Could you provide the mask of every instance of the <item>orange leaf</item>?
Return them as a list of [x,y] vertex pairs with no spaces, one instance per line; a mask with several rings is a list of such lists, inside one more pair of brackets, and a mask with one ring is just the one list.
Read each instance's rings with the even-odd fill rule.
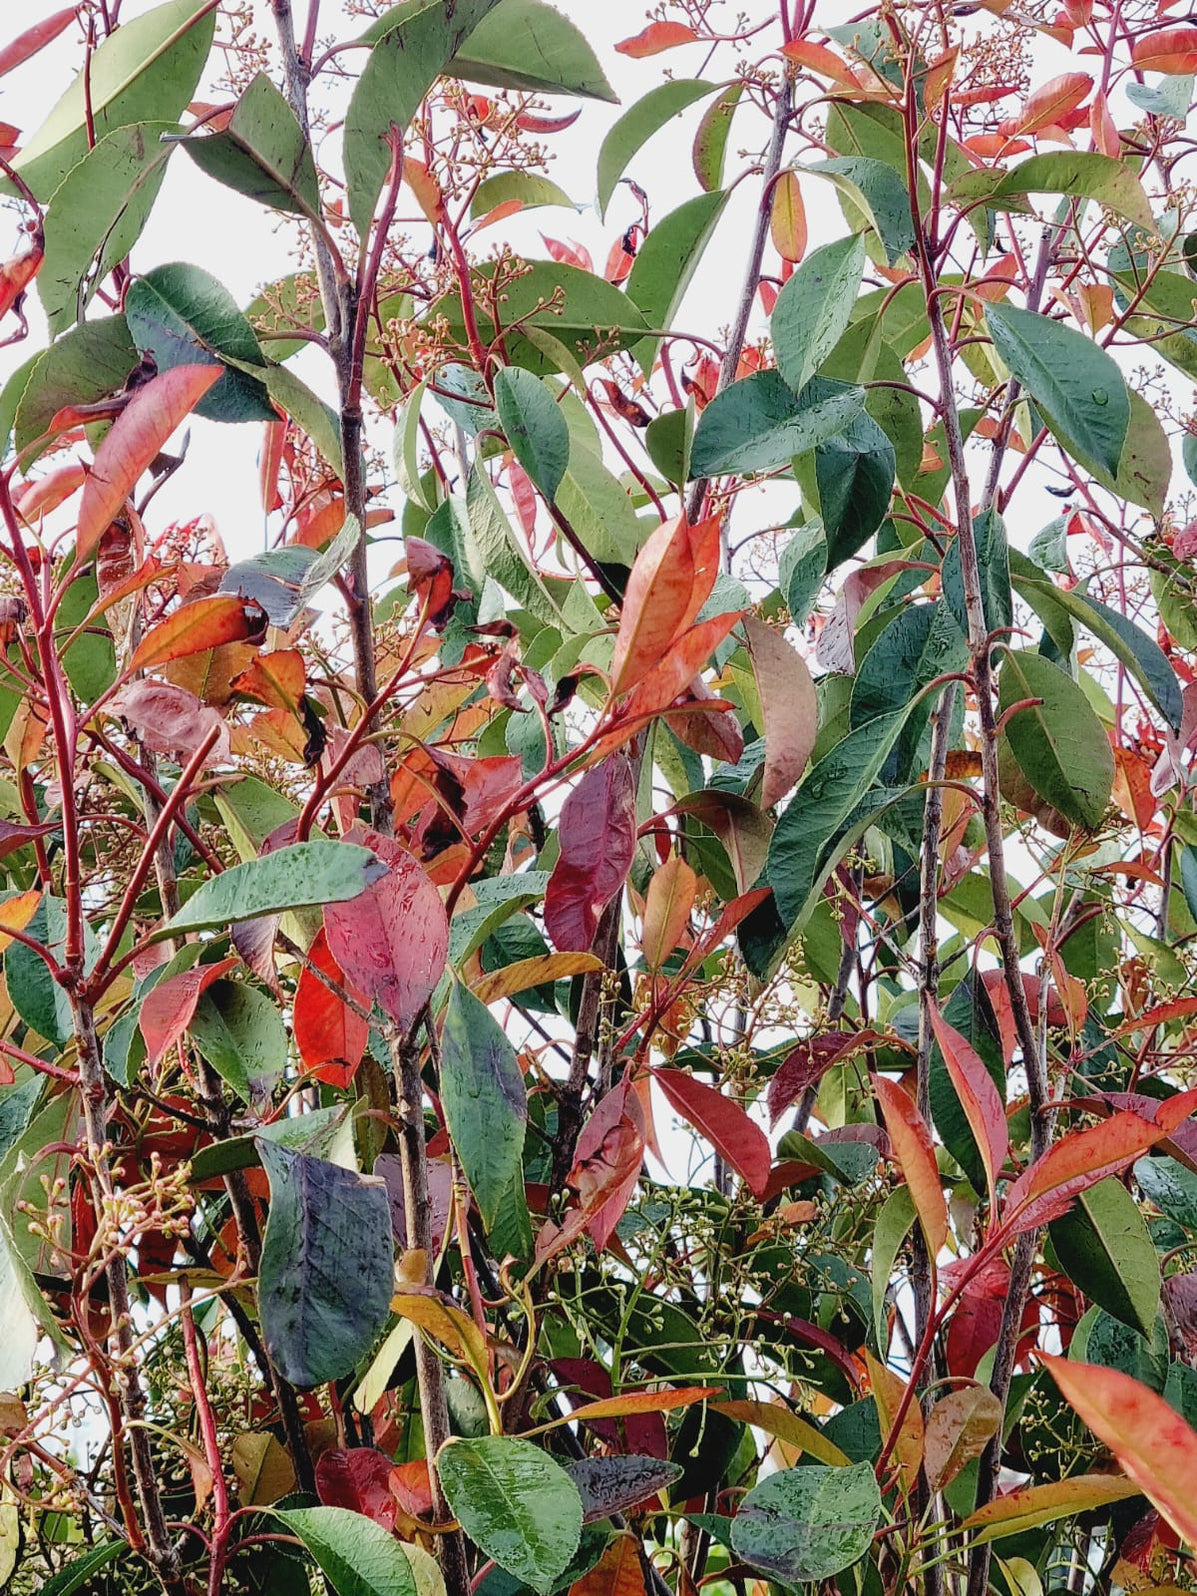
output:
[[91,554],[106,528],[120,512],[137,481],[179,425],[224,373],[220,365],[186,365],[171,368],[137,390],[115,421],[96,452],[95,461],[84,488],[77,529],[76,557],[79,562]]
[[404,161],[403,180],[410,189],[427,219],[435,227],[447,219],[444,196],[438,181],[426,166],[407,156]]
[[646,27],[640,34],[617,43],[614,47],[617,52],[636,59],[648,57],[681,45],[697,41],[698,35],[690,26],[676,22],[657,22]]
[[722,1387],[688,1387],[676,1389],[628,1392],[616,1397],[604,1398],[573,1410],[557,1423],[589,1422],[604,1419],[613,1419],[655,1412],[669,1411],[722,1395]]
[[929,65],[924,84],[924,102],[928,110],[933,110],[939,106],[949,89],[954,75],[958,54],[958,47],[953,47],[938,57]]
[[680,1069],[653,1069],[653,1076],[673,1108],[687,1120],[743,1179],[759,1199],[768,1185],[772,1154],[767,1136],[740,1104]]
[[908,1402],[898,1433],[894,1436],[894,1423],[907,1390],[907,1383],[902,1377],[882,1363],[866,1348],[865,1357],[883,1439],[888,1443],[898,1464],[906,1494],[915,1488],[924,1457],[925,1427],[922,1409],[916,1397]]
[[41,894],[39,890],[32,889],[21,893],[0,904],[0,951],[6,949],[14,939],[6,933],[13,931],[22,931],[28,926],[41,902]]
[[808,233],[806,215],[800,185],[793,171],[787,170],[780,175],[773,190],[770,224],[771,237],[774,247],[783,260],[796,263],[802,260],[806,250]]
[[0,315],[6,314],[39,271],[44,259],[44,252],[39,248],[35,247],[0,264]]
[[278,480],[282,462],[288,425],[284,419],[264,422],[263,440],[259,456],[259,487],[262,510],[267,514],[282,507],[283,500],[278,487]]
[[694,870],[679,855],[672,855],[651,878],[645,905],[641,946],[645,961],[650,970],[659,970],[683,938],[697,891],[698,878]]
[[1079,107],[1093,86],[1094,81],[1090,74],[1076,72],[1062,74],[1050,80],[1030,94],[1020,114],[1015,118],[1016,132],[1030,133],[1059,122],[1060,118]]
[[1139,1030],[1151,1028],[1178,1018],[1186,1018],[1197,1014],[1197,997],[1189,997],[1166,1002],[1144,1011],[1136,1017],[1123,1023],[1111,1036],[1112,1041]]
[[782,54],[791,60],[822,76],[827,77],[846,88],[859,89],[859,81],[847,63],[827,47],[804,39],[788,41],[782,48]]
[[621,719],[651,718],[670,706],[705,664],[715,649],[742,616],[741,611],[711,618],[694,626],[677,638],[654,668],[648,672],[623,705]]
[[235,677],[231,685],[235,691],[254,698],[269,706],[297,713],[306,682],[303,656],[297,649],[271,651],[257,655],[247,670]]
[[86,470],[81,462],[74,461],[51,471],[44,478],[25,483],[16,499],[16,509],[26,524],[32,524],[36,518],[49,514],[82,487],[86,479]]
[[780,631],[749,615],[743,621],[764,717],[765,760],[759,801],[762,808],[770,808],[793,788],[808,763],[818,731],[818,705],[814,685],[806,663]]
[[1176,75],[1186,75],[1197,73],[1197,27],[1189,25],[1163,29],[1137,41],[1132,47],[1131,64],[1138,69]]
[[1192,1493],[1197,1473],[1197,1432],[1156,1393],[1118,1370],[1077,1362],[1043,1353],[1039,1354],[1062,1394],[1098,1438],[1111,1449],[1122,1468],[1190,1547],[1197,1547],[1197,1504]]
[[146,669],[230,643],[243,641],[255,635],[254,612],[247,609],[247,601],[237,594],[214,594],[183,605],[148,632],[132,656],[131,669]]
[[569,1596],[645,1596],[646,1590],[644,1573],[641,1565],[638,1539],[627,1533],[617,1536],[609,1543],[598,1563],[570,1587]]
[[935,1038],[943,1055],[948,1072],[983,1161],[988,1185],[991,1210],[996,1210],[996,1182],[1009,1150],[1008,1126],[1000,1094],[981,1058],[963,1036],[945,1021],[935,1005],[931,1003],[929,1011]]
[[1115,159],[1119,158],[1121,153],[1121,142],[1117,128],[1109,111],[1107,97],[1104,91],[1098,90],[1090,107],[1090,129],[1095,148],[1098,152]]
[[7,74],[50,43],[74,21],[76,16],[76,7],[69,6],[41,20],[19,35],[0,51],[0,76]]
[[874,1085],[896,1160],[909,1188],[926,1240],[929,1254],[933,1260],[945,1245],[948,1232],[948,1214],[930,1133],[914,1102],[901,1087],[880,1074],[875,1078]]
[[684,623],[694,582],[694,568],[689,528],[683,515],[656,528],[636,555],[623,598],[611,669],[613,695],[635,685],[652,665],[658,662]]

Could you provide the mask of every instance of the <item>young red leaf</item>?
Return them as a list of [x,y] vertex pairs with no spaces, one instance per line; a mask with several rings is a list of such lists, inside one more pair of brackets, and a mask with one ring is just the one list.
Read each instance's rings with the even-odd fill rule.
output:
[[76,539],[76,558],[81,561],[90,555],[107,527],[121,511],[134,486],[174,432],[224,372],[220,365],[180,365],[160,374],[135,392],[100,444],[82,496]]
[[440,895],[417,860],[392,839],[376,832],[356,829],[344,838],[372,850],[388,870],[351,901],[325,905],[324,918],[329,951],[354,987],[380,1006],[402,1032],[410,1029],[434,991],[446,966],[448,947],[448,921]]
[[587,272],[593,272],[593,261],[590,253],[584,246],[572,242],[568,244],[541,233],[542,240],[551,258],[561,263],[571,265]]
[[341,1508],[364,1515],[389,1531],[394,1531],[399,1503],[391,1488],[392,1460],[373,1447],[356,1447],[351,1449],[334,1448],[321,1453],[316,1465],[316,1486],[319,1499],[324,1506]]
[[204,705],[187,689],[145,677],[129,683],[109,704],[110,711],[125,720],[151,751],[176,760],[187,760],[199,749],[214,728],[218,738],[211,748],[207,762],[215,765],[230,757],[230,739],[227,724],[215,708]]
[[1028,97],[1021,111],[1014,119],[1016,133],[1031,133],[1059,122],[1061,118],[1079,107],[1093,87],[1094,79],[1087,73],[1073,72],[1059,75],[1033,91]]
[[542,1226],[536,1241],[536,1260],[539,1265],[587,1232],[600,1252],[606,1248],[638,1184],[646,1142],[643,1111],[628,1074],[602,1098],[582,1128],[566,1185],[577,1197],[558,1226],[551,1219]]
[[184,604],[147,633],[133,654],[131,668],[142,671],[180,658],[204,652],[227,643],[251,640],[261,636],[264,630],[264,614],[256,604],[236,594],[213,594]]
[[698,887],[698,878],[695,872],[680,856],[672,855],[651,878],[646,899],[641,944],[646,964],[651,971],[660,969],[679,943],[685,931]]
[[1182,25],[1157,31],[1137,40],[1131,49],[1131,64],[1139,70],[1175,75],[1189,75],[1197,72],[1197,27]]
[[787,1056],[770,1080],[766,1098],[771,1124],[775,1124],[780,1115],[809,1088],[817,1085],[829,1068],[848,1053],[892,1040],[871,1029],[859,1032],[829,1032],[809,1037],[798,1044]]
[[73,462],[50,471],[45,477],[25,483],[15,500],[17,511],[26,522],[31,524],[39,517],[49,514],[82,487],[86,479],[86,470],[80,461]]
[[646,1596],[645,1574],[641,1559],[641,1543],[635,1535],[623,1532],[610,1541],[596,1565],[572,1584],[568,1596]]
[[660,660],[684,622],[695,577],[689,532],[684,515],[656,527],[636,556],[623,598],[611,669],[613,695],[636,685],[647,671]]
[[146,1067],[152,1067],[160,1061],[170,1047],[182,1038],[194,1018],[199,999],[208,986],[239,965],[237,958],[229,958],[215,964],[202,966],[184,971],[161,982],[150,991],[142,1003],[138,1021],[147,1048]]
[[996,1203],[996,1183],[1009,1151],[1009,1132],[1003,1103],[997,1089],[982,1060],[963,1035],[946,1022],[933,1002],[929,1007],[932,1029],[944,1059],[951,1081],[977,1145],[985,1170],[992,1211]]
[[1197,1477],[1197,1432],[1159,1395],[1122,1371],[1039,1353],[1061,1393],[1095,1435],[1111,1450],[1122,1468],[1190,1547],[1197,1548],[1197,1506],[1193,1494],[1193,1482]]
[[622,706],[621,719],[634,720],[652,718],[671,706],[707,662],[713,652],[743,615],[742,610],[700,622],[681,634],[655,666],[647,673]]
[[752,615],[743,620],[764,717],[765,756],[760,801],[761,808],[770,808],[795,786],[809,760],[818,732],[818,705],[814,686],[807,664],[780,632]]
[[77,7],[69,6],[46,17],[23,32],[0,50],[0,76],[6,75],[57,38],[76,19]]
[[268,514],[282,507],[283,501],[278,485],[288,425],[281,418],[264,423],[263,439],[259,456],[259,484],[261,505],[264,513]]
[[640,34],[617,43],[614,47],[617,52],[637,59],[651,56],[681,45],[696,41],[698,36],[692,28],[679,22],[656,22],[645,28]]
[[[368,1022],[350,1008],[319,977],[314,970],[305,965],[301,971],[297,985],[293,1011],[293,1030],[297,1049],[305,1069],[327,1083],[343,1087],[350,1083],[370,1038]],[[361,995],[353,991],[328,947],[327,932],[322,927],[308,951],[308,957],[315,969],[323,973],[361,1002]]]
[[768,1184],[773,1155],[766,1134],[748,1115],[743,1107],[717,1090],[680,1069],[654,1069],[654,1078],[673,1108],[709,1141],[726,1163],[742,1177],[755,1196],[762,1197]]
[[879,1074],[874,1081],[875,1091],[883,1112],[895,1158],[909,1188],[931,1257],[935,1259],[945,1244],[948,1232],[948,1212],[930,1133],[913,1100],[900,1086]]
[[619,1418],[655,1412],[665,1412],[692,1405],[697,1402],[723,1395],[723,1388],[702,1386],[629,1392],[614,1397],[604,1398],[573,1411],[567,1417],[569,1422]]
[[563,804],[558,829],[560,853],[550,877],[544,903],[544,923],[558,951],[589,952],[603,910],[622,887],[634,855],[636,835],[635,792],[631,766],[625,754],[617,753],[586,772]]
[[44,253],[41,248],[34,248],[0,263],[0,315],[6,314],[39,271],[44,259]]

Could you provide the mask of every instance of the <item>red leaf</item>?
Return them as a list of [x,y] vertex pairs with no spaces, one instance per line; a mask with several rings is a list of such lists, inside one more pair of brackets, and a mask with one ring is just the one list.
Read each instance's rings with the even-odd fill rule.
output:
[[948,1072],[984,1164],[992,1209],[996,1201],[996,1182],[1009,1151],[1008,1126],[1001,1097],[981,1058],[963,1036],[944,1020],[933,1002],[929,1011],[935,1038],[943,1055]]
[[583,246],[576,243],[568,244],[542,234],[542,240],[551,258],[561,263],[572,265],[586,272],[593,272],[593,262],[589,251]]
[[652,1074],[673,1108],[709,1141],[720,1155],[745,1181],[756,1197],[762,1197],[767,1186],[772,1162],[772,1152],[766,1135],[740,1105],[715,1088],[679,1069],[655,1069]]
[[631,766],[626,756],[620,752],[587,771],[563,804],[558,829],[560,853],[549,880],[544,903],[544,922],[555,947],[560,951],[585,952],[590,950],[602,911],[622,887],[634,855],[636,837],[635,792]]
[[889,1040],[876,1031],[866,1030],[859,1032],[829,1032],[807,1038],[791,1051],[770,1080],[766,1098],[771,1124],[775,1124],[780,1115],[809,1088],[817,1085],[829,1068],[846,1054]]
[[[305,965],[298,979],[293,1010],[293,1028],[296,1046],[305,1069],[326,1083],[341,1087],[349,1085],[360,1062],[369,1038],[369,1024],[352,1010]],[[308,951],[311,964],[363,1001],[350,987],[343,972],[329,949],[326,932],[322,927]]]
[[845,87],[859,90],[860,84],[848,64],[828,47],[803,39],[790,41],[782,47],[782,54],[800,65]]
[[1163,29],[1136,41],[1131,50],[1131,63],[1137,69],[1175,75],[1186,75],[1197,73],[1197,27],[1189,25]]
[[82,487],[86,479],[86,472],[82,462],[73,462],[50,471],[45,477],[25,483],[16,499],[16,508],[25,522],[32,523],[37,517],[49,514]]
[[229,757],[230,741],[226,724],[215,707],[202,705],[194,694],[181,687],[151,679],[140,679],[129,683],[109,705],[109,709],[126,721],[151,750],[168,758],[186,760],[196,752],[214,727],[219,734],[208,756],[208,763],[217,764]]
[[542,117],[526,112],[520,113],[516,118],[516,125],[522,130],[538,134],[553,133],[566,130],[576,122],[581,114],[581,106],[571,112],[556,116]]
[[391,1488],[399,1506],[409,1517],[417,1519],[432,1513],[433,1501],[428,1465],[424,1458],[393,1467],[391,1474]]
[[142,1003],[139,1015],[139,1024],[147,1049],[146,1066],[151,1067],[159,1062],[170,1047],[182,1038],[194,1017],[200,996],[212,983],[239,965],[237,958],[228,958],[216,964],[203,966],[182,972],[161,982],[150,991]]
[[640,1543],[633,1534],[622,1533],[610,1541],[596,1565],[571,1585],[568,1596],[646,1596],[645,1576],[641,1561]]
[[1090,1429],[1112,1451],[1122,1468],[1190,1547],[1197,1547],[1197,1507],[1193,1495],[1193,1481],[1197,1476],[1197,1433],[1162,1397],[1121,1371],[1040,1353],[1041,1358],[1060,1391]]
[[764,717],[765,760],[759,801],[762,808],[770,808],[795,786],[809,760],[818,731],[818,705],[814,686],[807,664],[779,631],[750,615],[743,620]]
[[419,863],[392,839],[375,832],[356,829],[344,839],[372,849],[389,869],[352,902],[325,905],[324,916],[329,951],[355,988],[377,1003],[402,1031],[409,1030],[434,990],[445,968],[448,949],[448,922],[440,895]]
[[983,1267],[963,1291],[949,1321],[946,1339],[946,1356],[949,1374],[958,1377],[974,1378],[980,1359],[995,1346],[999,1336],[1005,1300],[1009,1290],[1010,1272],[1005,1262],[999,1258]]
[[577,1145],[574,1164],[567,1177],[566,1186],[577,1194],[577,1203],[570,1207],[559,1226],[549,1219],[537,1236],[536,1259],[539,1265],[587,1232],[600,1252],[605,1249],[638,1184],[646,1142],[644,1115],[628,1074],[603,1097],[582,1128]]
[[381,1525],[389,1532],[394,1531],[399,1504],[391,1487],[394,1464],[384,1453],[370,1446],[351,1449],[332,1449],[322,1453],[316,1465],[316,1487],[320,1502],[326,1506],[337,1507],[361,1514]]
[[612,691],[614,695],[636,685],[650,667],[657,663],[685,623],[695,576],[690,532],[684,516],[663,523],[654,530],[636,556],[623,598],[611,669]]
[[12,71],[55,39],[76,19],[76,8],[72,6],[58,11],[36,23],[0,50],[0,77]]
[[278,487],[278,482],[288,427],[284,420],[278,419],[264,423],[263,440],[259,457],[259,481],[261,505],[264,513],[268,514],[282,507],[283,500]]
[[617,43],[614,48],[617,52],[636,59],[645,58],[681,45],[697,41],[698,35],[690,26],[676,22],[659,22],[648,25],[640,34]]
[[183,605],[147,633],[135,651],[130,663],[133,670],[144,670],[230,643],[255,639],[263,632],[263,613],[255,603],[236,594],[213,594]]
[[80,561],[89,556],[112,520],[119,514],[138,479],[155,458],[174,431],[224,373],[220,365],[186,365],[173,368],[149,381],[133,395],[99,446],[83,494],[77,530],[76,557]]
[[1031,133],[1059,122],[1061,118],[1079,107],[1093,86],[1094,80],[1088,73],[1073,72],[1059,75],[1033,91],[1028,97],[1021,111],[1014,119],[1016,133]]
[[1119,1111],[1095,1126],[1066,1134],[1036,1163],[1030,1166],[1008,1190],[1003,1223],[1017,1236],[1067,1212],[1076,1196],[1105,1178],[1122,1172],[1153,1146],[1170,1135],[1197,1106],[1197,1091],[1188,1091],[1160,1103],[1154,1121],[1133,1112]]
[[6,314],[36,275],[44,261],[44,252],[39,246],[0,263],[0,315]]
[[948,1214],[930,1133],[914,1102],[902,1088],[888,1078],[878,1075],[873,1082],[882,1109],[896,1160],[910,1190],[931,1258],[935,1259],[946,1242],[948,1230]]
[[715,649],[741,618],[744,612],[738,612],[717,616],[693,626],[674,641],[664,656],[644,677],[622,706],[620,718],[630,721],[652,718],[671,706],[707,662]]

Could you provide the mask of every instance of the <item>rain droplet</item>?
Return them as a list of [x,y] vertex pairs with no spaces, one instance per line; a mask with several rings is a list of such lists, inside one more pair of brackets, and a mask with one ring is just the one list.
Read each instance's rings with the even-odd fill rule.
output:
[[1091,396],[1095,404],[1103,406],[1108,403],[1108,392],[1103,388],[1098,388],[1093,390]]

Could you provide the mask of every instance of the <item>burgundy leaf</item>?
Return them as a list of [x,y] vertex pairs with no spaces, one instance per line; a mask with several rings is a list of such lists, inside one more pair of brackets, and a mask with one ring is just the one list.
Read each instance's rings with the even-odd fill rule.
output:
[[588,771],[563,804],[559,825],[560,855],[550,877],[544,904],[544,923],[558,951],[587,952],[591,947],[602,911],[622,887],[633,858],[636,839],[635,793],[632,769],[627,756],[620,752]]

